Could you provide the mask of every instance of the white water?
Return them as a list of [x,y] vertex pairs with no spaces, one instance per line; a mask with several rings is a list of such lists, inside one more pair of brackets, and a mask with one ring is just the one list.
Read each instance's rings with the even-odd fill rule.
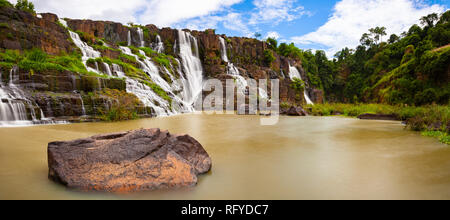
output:
[[123,71],[121,66],[117,64],[112,63],[114,64],[112,64],[113,74],[116,76],[120,78],[125,78],[126,76],[126,75]]
[[80,93],[79,97],[80,96],[81,103],[82,107],[81,105],[82,109],[82,116],[86,116],[86,112],[83,98],[82,97]]
[[[0,126],[20,126],[31,125],[38,122],[36,115],[35,108],[36,104],[32,101],[28,99],[23,90],[15,84],[19,79],[18,78],[17,67],[13,67],[10,71],[9,81],[8,83],[4,83],[1,77],[2,74],[0,72]],[[40,108],[41,116],[43,118],[45,117]],[[30,118],[28,115],[29,112]]]
[[[301,80],[302,80],[301,74],[299,73],[298,69],[294,66],[289,65],[289,75],[292,81],[295,78],[297,78]],[[304,96],[307,103],[308,104],[312,104],[312,105],[314,104],[309,97],[306,91],[306,89],[305,87]]]
[[140,28],[138,28],[137,31],[139,36],[140,42],[140,47],[145,47],[144,34],[143,30]]
[[129,29],[128,34],[127,40],[128,46],[131,46],[132,42],[131,44],[131,32]]
[[111,69],[109,65],[109,64],[103,62],[104,67],[106,70],[107,75],[109,76],[113,76],[112,71],[111,73]]
[[156,40],[156,43],[153,44],[153,48],[152,49],[159,53],[163,53],[165,48],[160,36],[158,34],[156,37],[157,42]]
[[[79,35],[76,33],[69,30],[68,29],[71,38],[76,46],[81,50],[82,54],[82,61],[88,71],[93,71],[91,72],[99,73],[98,69],[98,65],[96,62],[96,69],[87,66],[86,62],[90,59],[95,59],[101,57],[101,53],[95,50],[86,43],[81,40]],[[67,27],[67,25],[66,21],[61,19],[60,21],[63,25]]]
[[183,92],[183,100],[190,105],[194,104],[198,97],[202,93],[203,74],[203,70],[201,62],[199,58],[198,46],[197,39],[187,32],[180,30],[178,31],[179,37],[179,47],[182,66],[185,74],[186,78],[185,84]]
[[[225,41],[222,37],[219,37],[220,42],[222,50],[221,49],[222,57],[223,61],[228,63],[227,68],[227,74],[232,75],[235,80],[236,86],[237,84],[238,91],[244,94],[245,94],[247,90],[248,84],[247,80],[242,76],[240,74],[239,70],[234,64],[230,62],[227,53],[227,49]],[[264,94],[262,89],[259,89],[260,96]]]

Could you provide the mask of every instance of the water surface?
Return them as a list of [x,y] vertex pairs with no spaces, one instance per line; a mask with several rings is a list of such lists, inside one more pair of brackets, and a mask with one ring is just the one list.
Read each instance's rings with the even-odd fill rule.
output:
[[[399,122],[379,121],[363,121],[355,119],[335,117],[281,117],[278,126],[260,126],[258,116],[213,115],[194,115],[157,118],[115,123],[94,123],[42,126],[15,128],[0,128],[0,199],[450,199],[450,148],[432,138],[423,137],[418,133],[407,131]],[[47,179],[47,157],[46,150],[48,142],[83,138],[98,134],[156,127],[168,130],[173,133],[187,133],[197,139],[205,148],[213,159],[213,170],[208,174],[200,177],[198,187],[173,191],[146,192],[122,195],[99,193],[83,193],[71,191]]]

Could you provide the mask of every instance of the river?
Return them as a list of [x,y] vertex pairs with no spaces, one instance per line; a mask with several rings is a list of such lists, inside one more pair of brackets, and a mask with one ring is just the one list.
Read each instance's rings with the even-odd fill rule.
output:
[[[399,122],[385,121],[365,121],[341,117],[282,117],[276,126],[260,126],[260,121],[258,116],[212,115],[189,114],[163,118],[156,118],[114,123],[91,123],[8,128],[0,128],[0,199],[208,199],[400,199],[450,199],[450,148],[432,138],[423,137],[418,133],[407,131]],[[197,139],[209,153],[213,161],[213,169],[209,174],[201,176],[197,187],[172,191],[161,191],[126,194],[88,193],[71,191],[47,179],[47,142],[60,141],[87,137],[97,134],[132,130],[140,128],[158,128],[167,129],[173,133],[187,133]]]

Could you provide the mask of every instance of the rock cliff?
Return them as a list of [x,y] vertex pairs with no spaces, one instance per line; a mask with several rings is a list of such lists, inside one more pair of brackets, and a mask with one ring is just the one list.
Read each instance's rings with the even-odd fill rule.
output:
[[[18,85],[28,96],[35,107],[41,109],[45,117],[55,117],[93,115],[100,115],[110,110],[117,100],[102,91],[106,89],[124,92],[140,100],[131,110],[139,114],[153,115],[182,113],[190,110],[189,103],[180,100],[186,96],[196,92],[192,85],[198,84],[192,75],[200,71],[203,79],[213,78],[220,79],[225,83],[225,79],[240,77],[247,79],[280,79],[280,102],[295,106],[306,104],[305,97],[291,88],[290,67],[294,66],[300,73],[300,77],[306,81],[306,93],[316,102],[322,102],[323,96],[321,91],[310,87],[301,61],[281,56],[274,52],[274,60],[270,63],[265,62],[265,52],[269,47],[268,43],[254,39],[217,35],[214,30],[197,31],[160,28],[153,25],[133,25],[129,26],[114,22],[70,19],[61,19],[56,15],[48,13],[34,15],[9,7],[2,7],[0,11],[0,52],[4,55],[0,56],[0,69],[4,88],[11,87],[9,78],[13,68],[17,68],[17,80],[14,85]],[[34,57],[25,54],[37,48],[49,55],[49,65],[35,67],[26,63]],[[181,52],[181,47],[191,46],[193,59],[199,59],[201,66],[194,70]],[[75,65],[71,60],[61,59],[61,56],[79,59]],[[11,51],[18,51],[18,58],[11,59]],[[231,75],[230,65],[237,74]],[[95,110],[98,105],[102,106],[101,110]],[[176,80],[185,80],[177,85]],[[184,88],[189,84],[192,88]]]

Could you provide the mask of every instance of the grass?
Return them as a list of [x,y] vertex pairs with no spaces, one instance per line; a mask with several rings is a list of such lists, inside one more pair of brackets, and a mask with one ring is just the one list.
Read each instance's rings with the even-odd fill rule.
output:
[[93,72],[89,72],[84,65],[81,60],[81,55],[77,53],[67,54],[62,54],[58,56],[51,56],[39,49],[33,49],[28,51],[8,50],[0,51],[0,66],[5,67],[9,69],[16,65],[21,69],[30,72],[30,74],[39,73],[50,72],[54,71],[59,72],[68,71],[85,75],[100,77],[104,78],[107,76],[98,74]]
[[144,81],[144,85],[145,84],[151,88],[157,95],[167,101],[169,104],[170,106],[172,103],[172,98],[168,95],[166,91],[165,91],[158,85],[152,82],[146,81]]
[[423,130],[422,135],[428,137],[438,138],[440,142],[444,143],[448,145],[450,145],[450,135],[447,133],[440,131],[424,131]]
[[308,110],[312,116],[329,116],[339,114],[349,117],[356,117],[362,114],[370,113],[371,114],[394,114],[400,119],[406,122],[408,129],[422,132],[424,135],[438,137],[441,142],[448,144],[450,137],[448,136],[450,119],[450,106],[433,105],[416,107],[412,106],[398,106],[379,104],[318,104],[314,105],[309,105]]

